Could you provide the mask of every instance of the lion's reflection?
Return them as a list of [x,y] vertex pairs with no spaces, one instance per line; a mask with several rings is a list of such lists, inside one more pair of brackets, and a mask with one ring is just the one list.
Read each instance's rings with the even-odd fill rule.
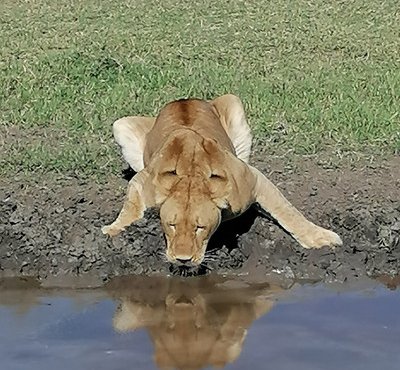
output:
[[209,366],[222,367],[236,360],[240,353],[248,328],[254,320],[267,313],[273,306],[274,297],[282,289],[268,284],[248,285],[234,281],[213,277],[192,278],[134,277],[115,280],[107,286],[109,290],[120,303],[113,320],[114,328],[120,332],[132,331],[139,328],[147,328],[154,345],[154,355],[157,366],[163,369],[198,369]]

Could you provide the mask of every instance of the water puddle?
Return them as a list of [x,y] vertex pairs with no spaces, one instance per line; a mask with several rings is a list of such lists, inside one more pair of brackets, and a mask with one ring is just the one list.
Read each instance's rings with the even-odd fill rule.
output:
[[348,285],[294,285],[284,290],[280,285],[264,283],[249,283],[244,280],[209,276],[200,278],[131,277],[115,279],[104,288],[92,290],[42,289],[37,285],[13,280],[0,282],[0,342],[1,370],[90,369],[102,370],[131,369],[198,369],[216,367],[230,369],[308,369],[397,370],[400,362],[400,291],[393,286],[389,289],[377,281]]

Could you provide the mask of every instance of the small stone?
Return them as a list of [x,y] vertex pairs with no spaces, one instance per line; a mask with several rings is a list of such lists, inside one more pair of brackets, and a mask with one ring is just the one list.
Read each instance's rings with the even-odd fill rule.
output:
[[315,184],[314,186],[313,184],[312,189],[310,192],[310,196],[316,196],[318,193],[318,188]]
[[395,231],[400,231],[400,221],[396,221],[391,227],[392,230]]
[[55,208],[55,212],[59,214],[63,212],[64,212],[65,209],[61,206],[59,206]]

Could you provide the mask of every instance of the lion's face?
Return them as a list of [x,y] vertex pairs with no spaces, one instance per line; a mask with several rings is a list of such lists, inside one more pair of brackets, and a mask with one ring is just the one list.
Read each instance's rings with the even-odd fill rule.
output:
[[176,136],[162,149],[154,167],[154,177],[158,192],[157,196],[161,198],[160,214],[161,222],[165,234],[167,245],[166,256],[170,262],[176,263],[198,265],[202,263],[209,239],[221,222],[221,209],[227,205],[223,198],[229,189],[229,182],[224,165],[224,153],[213,140],[205,140],[194,133],[189,139]]
[[203,260],[209,239],[220,223],[221,219],[221,211],[211,199],[200,192],[194,192],[194,194],[178,191],[190,188],[193,189],[199,188],[196,182],[202,179],[191,178],[181,179],[181,183],[178,187],[163,204],[160,209],[160,213],[161,223],[165,234],[167,246],[166,255],[169,261],[175,263],[199,265]]
[[227,281],[219,276],[199,279],[183,279],[155,277],[127,277],[116,280],[116,284],[110,286],[110,292],[119,298],[120,304],[114,316],[113,325],[118,332],[125,332],[143,328],[148,330],[154,346],[154,359],[160,369],[201,369],[209,366],[222,367],[236,360],[240,354],[247,331],[252,322],[270,310],[273,304],[273,298],[280,289],[265,283],[254,287],[243,285],[243,282]]

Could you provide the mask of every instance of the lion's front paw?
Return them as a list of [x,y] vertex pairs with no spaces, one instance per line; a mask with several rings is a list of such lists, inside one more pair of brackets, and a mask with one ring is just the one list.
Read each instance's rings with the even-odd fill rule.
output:
[[316,248],[320,248],[325,246],[333,248],[337,246],[342,246],[343,243],[340,237],[335,232],[319,227],[316,228],[318,229],[310,231],[306,238],[299,241],[302,246],[307,249]]
[[122,228],[118,228],[112,224],[110,225],[109,225],[102,227],[101,231],[103,232],[101,233],[108,235],[112,237],[118,235],[121,231],[125,230]]

